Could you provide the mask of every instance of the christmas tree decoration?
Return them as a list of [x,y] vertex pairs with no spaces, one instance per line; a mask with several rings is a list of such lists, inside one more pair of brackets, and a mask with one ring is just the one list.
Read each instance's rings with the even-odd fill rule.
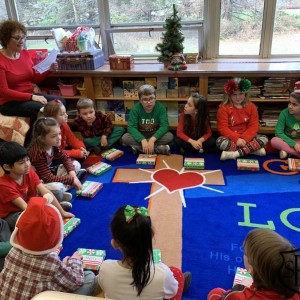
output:
[[[171,63],[172,57],[175,56],[174,60],[179,58],[180,62],[178,65],[184,65],[182,59],[182,55],[184,47],[183,44],[184,38],[183,34],[180,30],[182,26],[180,22],[181,18],[178,15],[178,11],[173,3],[173,13],[170,17],[166,19],[164,27],[165,31],[162,35],[162,42],[157,44],[155,48],[159,53],[160,51],[160,56],[158,57],[158,61],[164,63],[168,67]],[[180,70],[182,69],[177,69]]]

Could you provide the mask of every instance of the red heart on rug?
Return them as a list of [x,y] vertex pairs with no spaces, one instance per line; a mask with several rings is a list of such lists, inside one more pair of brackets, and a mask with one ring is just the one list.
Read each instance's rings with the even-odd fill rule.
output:
[[153,179],[158,183],[166,188],[169,192],[173,192],[177,190],[199,186],[205,182],[205,178],[200,174],[195,172],[188,172],[180,173],[176,170],[170,169],[163,169],[156,171],[153,175]]

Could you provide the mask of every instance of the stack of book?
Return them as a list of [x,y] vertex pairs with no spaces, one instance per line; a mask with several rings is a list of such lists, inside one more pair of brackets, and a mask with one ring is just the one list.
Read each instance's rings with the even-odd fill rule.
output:
[[282,78],[275,78],[271,77],[267,79],[264,82],[263,92],[261,97],[263,98],[278,99],[284,99],[289,97],[290,89],[290,79]]

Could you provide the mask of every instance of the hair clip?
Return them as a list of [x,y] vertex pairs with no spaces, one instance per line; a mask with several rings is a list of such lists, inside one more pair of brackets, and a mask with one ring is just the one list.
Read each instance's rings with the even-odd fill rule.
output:
[[133,220],[136,215],[141,215],[146,217],[150,216],[149,213],[148,209],[144,207],[139,207],[135,208],[129,205],[127,205],[124,210],[124,212],[125,218],[127,223],[129,223]]
[[250,80],[244,78],[237,82],[236,80],[232,79],[225,83],[224,88],[225,93],[230,96],[231,95],[238,90],[239,90],[243,93],[247,93],[251,86],[251,84]]

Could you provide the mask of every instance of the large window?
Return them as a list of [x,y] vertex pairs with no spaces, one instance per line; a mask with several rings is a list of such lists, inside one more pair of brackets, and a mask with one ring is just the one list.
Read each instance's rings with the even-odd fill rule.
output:
[[2,20],[7,19],[8,15],[7,16],[7,11],[5,5],[5,0],[0,0],[0,20]]
[[237,1],[227,0],[221,0],[220,40],[219,55],[232,55],[237,56],[244,55],[259,55],[261,38],[262,22],[263,20],[264,0],[241,0]]
[[285,54],[299,54],[300,52],[299,48],[300,34],[300,0],[292,0],[288,1],[284,0],[278,0],[277,2],[276,9],[274,27],[272,47],[271,53],[276,55]]

